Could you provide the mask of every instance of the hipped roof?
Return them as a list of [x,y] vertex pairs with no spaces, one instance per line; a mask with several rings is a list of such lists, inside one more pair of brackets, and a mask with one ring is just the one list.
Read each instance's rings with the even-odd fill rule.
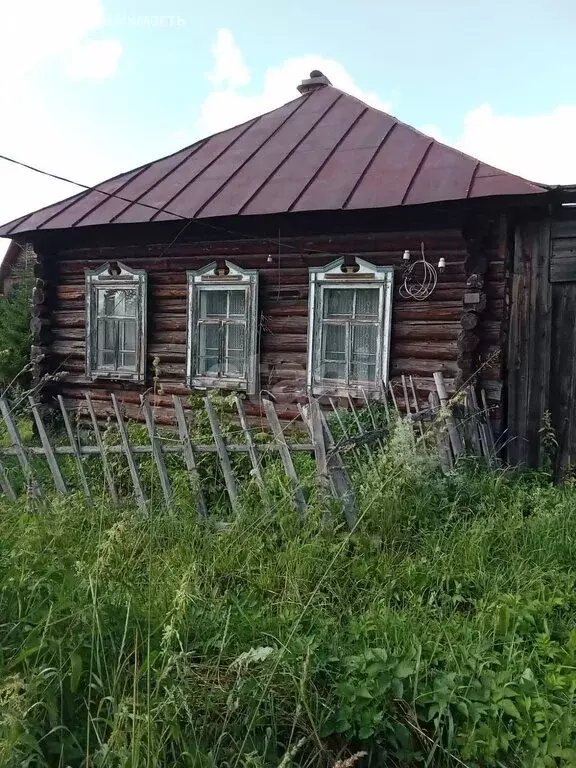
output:
[[546,192],[548,188],[491,166],[427,136],[395,118],[328,84],[313,90],[268,113],[200,141],[176,153],[120,175],[87,190],[0,227],[0,236],[10,237],[41,230],[173,220],[305,212],[374,209],[500,196],[534,195]]

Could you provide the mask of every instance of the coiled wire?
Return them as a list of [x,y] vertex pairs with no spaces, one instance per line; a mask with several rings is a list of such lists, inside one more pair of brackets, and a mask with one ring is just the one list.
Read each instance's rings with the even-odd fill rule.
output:
[[[399,292],[403,298],[421,301],[428,299],[435,289],[438,281],[438,276],[436,268],[426,260],[423,241],[421,244],[421,258],[413,262],[405,269],[403,281],[400,287]],[[420,270],[421,276],[417,277]]]

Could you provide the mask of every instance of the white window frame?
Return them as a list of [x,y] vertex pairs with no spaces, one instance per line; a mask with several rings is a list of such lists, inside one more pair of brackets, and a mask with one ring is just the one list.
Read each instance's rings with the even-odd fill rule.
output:
[[[376,266],[359,258],[355,259],[353,270],[345,265],[345,258],[340,258],[325,266],[309,268],[309,310],[307,384],[309,393],[318,395],[349,396],[362,397],[366,395],[374,399],[381,399],[385,394],[389,373],[394,268],[389,266]],[[371,383],[367,382],[326,379],[322,378],[322,347],[325,324],[323,314],[325,291],[329,289],[375,289],[379,289],[378,316],[378,329],[376,351],[376,381]]]
[[[144,384],[146,373],[147,288],[147,275],[145,270],[131,269],[118,262],[109,262],[95,270],[86,270],[85,275],[86,346],[86,376],[90,380],[103,379],[126,380]],[[134,289],[136,293],[136,330],[135,365],[128,368],[113,368],[98,365],[98,292],[104,289]]]
[[[187,272],[188,298],[187,325],[187,386],[192,389],[211,389],[216,388],[243,391],[250,395],[255,395],[258,369],[257,356],[258,329],[257,324],[258,298],[258,270],[245,270],[228,261],[224,261],[225,269],[219,268],[218,262],[214,261],[200,270]],[[212,376],[199,373],[198,368],[200,338],[197,331],[199,323],[200,300],[202,291],[242,290],[245,294],[245,350],[244,369],[245,375],[241,377],[224,375]]]

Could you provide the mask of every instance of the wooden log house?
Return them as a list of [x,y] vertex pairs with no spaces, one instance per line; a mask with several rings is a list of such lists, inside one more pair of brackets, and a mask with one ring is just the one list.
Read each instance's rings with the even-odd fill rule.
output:
[[[309,393],[377,398],[404,373],[412,375],[424,401],[433,385],[432,373],[442,371],[450,391],[471,380],[483,384],[513,461],[537,463],[543,412],[551,410],[565,465],[576,453],[574,390],[576,350],[576,217],[567,206],[575,190],[545,187],[492,167],[439,142],[335,87],[317,70],[298,87],[300,95],[286,105],[0,227],[0,235],[33,248],[37,256],[33,327],[33,356],[36,381],[46,381],[44,399],[62,395],[69,405],[81,404],[87,391],[106,416],[112,390],[131,416],[139,417],[140,393],[153,390],[160,420],[173,395],[215,388],[245,391],[248,415],[259,416],[261,392],[273,393],[284,420],[296,416],[298,403]],[[417,261],[411,278],[406,280],[406,269]]]

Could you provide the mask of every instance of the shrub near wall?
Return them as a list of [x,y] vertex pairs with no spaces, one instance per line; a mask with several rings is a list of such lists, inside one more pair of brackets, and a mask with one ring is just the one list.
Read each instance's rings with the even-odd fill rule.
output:
[[574,688],[576,684],[576,489],[552,487],[545,476],[487,473],[471,465],[446,478],[426,461],[401,454],[401,433],[375,471],[357,477],[361,518],[357,532],[348,535],[336,522],[327,524],[321,498],[302,523],[284,502],[272,510],[261,509],[257,493],[245,488],[244,512],[223,531],[199,524],[194,513],[143,519],[131,509],[113,510],[103,497],[90,509],[79,500],[55,499],[39,507],[33,500],[0,508],[0,764],[4,766],[331,766],[353,754],[369,765],[566,766],[576,765]]

